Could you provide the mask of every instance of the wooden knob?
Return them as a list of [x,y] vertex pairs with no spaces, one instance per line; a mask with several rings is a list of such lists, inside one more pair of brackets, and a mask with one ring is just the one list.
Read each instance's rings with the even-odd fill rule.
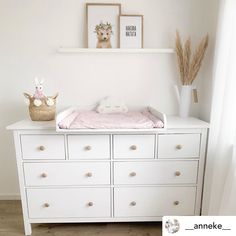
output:
[[92,147],[88,145],[89,146],[85,146],[85,150],[88,151],[92,149]]
[[136,172],[131,172],[130,175],[132,177],[136,176]]
[[133,201],[129,204],[132,206],[136,206],[136,202],[134,201]]
[[180,171],[176,171],[175,174],[175,176],[180,176],[181,174],[181,172]]
[[179,144],[179,145],[176,146],[177,151],[178,150],[180,150],[184,147],[183,146]]
[[50,207],[49,203],[45,203],[44,206],[46,208]]
[[47,174],[46,173],[42,173],[41,176],[42,178],[46,178],[47,176]]
[[176,206],[180,204],[180,202],[178,201],[174,201],[174,205]]
[[92,173],[90,172],[89,172],[85,175],[88,177],[92,177]]
[[43,146],[39,146],[39,150],[42,151],[46,150],[45,149],[45,147]]
[[137,150],[137,146],[135,145],[133,145],[129,147],[131,148],[129,149],[133,150]]
[[94,205],[93,202],[89,202],[88,205],[89,207],[90,205],[90,207]]

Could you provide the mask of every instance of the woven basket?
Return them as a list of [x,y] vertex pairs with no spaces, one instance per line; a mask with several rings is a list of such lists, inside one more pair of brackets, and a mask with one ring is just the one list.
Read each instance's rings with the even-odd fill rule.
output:
[[47,97],[53,99],[54,103],[54,105],[50,106],[48,106],[46,102],[47,98],[40,99],[42,103],[40,106],[35,106],[34,104],[34,100],[35,100],[31,95],[24,93],[24,96],[29,99],[29,111],[30,117],[32,121],[50,121],[55,119],[56,109],[56,99],[58,95],[57,93],[55,96],[49,97]]

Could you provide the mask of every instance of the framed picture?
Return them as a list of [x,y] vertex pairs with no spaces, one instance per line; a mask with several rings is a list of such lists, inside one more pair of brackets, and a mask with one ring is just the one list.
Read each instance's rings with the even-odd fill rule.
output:
[[87,3],[86,6],[87,28],[87,44],[88,48],[119,48],[119,17],[121,13],[121,4],[115,4],[98,3],[100,4],[94,3]]
[[120,29],[120,48],[143,48],[143,16],[141,15],[120,15],[119,21]]

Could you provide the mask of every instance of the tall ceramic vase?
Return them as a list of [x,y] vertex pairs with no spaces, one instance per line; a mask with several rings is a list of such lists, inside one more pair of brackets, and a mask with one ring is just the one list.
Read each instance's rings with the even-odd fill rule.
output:
[[190,85],[182,85],[180,90],[179,103],[179,116],[183,118],[185,118],[189,116],[190,112],[191,101],[192,93],[192,86]]

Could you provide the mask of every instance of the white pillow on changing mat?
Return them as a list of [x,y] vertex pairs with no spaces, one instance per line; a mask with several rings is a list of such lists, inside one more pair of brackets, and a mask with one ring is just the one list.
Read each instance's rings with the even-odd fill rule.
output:
[[123,101],[121,101],[118,99],[116,99],[111,97],[107,97],[103,99],[99,102],[99,103],[96,109],[97,112],[100,113],[124,113],[128,112],[128,108]]

